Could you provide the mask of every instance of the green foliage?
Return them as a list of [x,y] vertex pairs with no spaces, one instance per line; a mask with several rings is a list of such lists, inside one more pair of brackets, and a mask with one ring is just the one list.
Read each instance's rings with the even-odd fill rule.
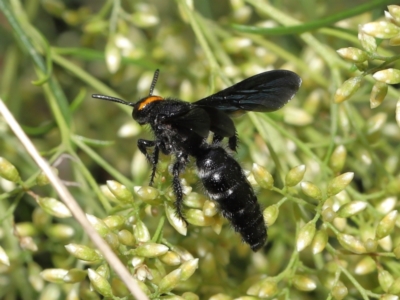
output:
[[[143,292],[153,299],[255,299],[271,297],[282,299],[396,299],[400,294],[400,218],[396,211],[400,189],[399,143],[400,139],[400,94],[395,86],[400,82],[399,56],[396,52],[400,38],[400,6],[390,5],[385,15],[382,10],[391,1],[377,0],[358,6],[348,1],[281,1],[238,0],[224,1],[70,1],[50,0],[36,1],[0,0],[2,14],[0,53],[0,96],[41,154],[51,165],[87,214],[88,220],[119,257]],[[184,210],[189,223],[188,227],[175,215],[168,157],[162,157],[153,188],[147,186],[150,167],[136,146],[137,139],[150,135],[131,119],[129,107],[103,102],[90,98],[91,93],[110,95],[134,102],[147,94],[155,68],[161,70],[155,94],[194,101],[233,83],[267,69],[291,69],[300,75],[304,83],[294,99],[282,110],[270,114],[250,113],[235,120],[241,142],[236,157],[248,172],[248,180],[258,191],[258,199],[265,209],[264,216],[269,225],[269,246],[255,254],[243,244],[199,186],[194,166],[189,166],[182,176],[185,195]],[[71,212],[61,201],[45,175],[33,161],[4,119],[0,119],[0,298],[9,299],[133,299],[128,289],[104,256],[87,237],[83,228],[71,216]]]

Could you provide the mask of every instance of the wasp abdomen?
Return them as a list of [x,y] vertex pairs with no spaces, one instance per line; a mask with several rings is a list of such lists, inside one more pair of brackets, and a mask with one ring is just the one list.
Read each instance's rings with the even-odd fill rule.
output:
[[254,191],[247,180],[240,165],[221,147],[213,147],[209,146],[196,156],[197,166],[201,180],[210,198],[218,203],[223,216],[229,220],[235,230],[241,234],[243,241],[250,245],[252,251],[257,251],[265,244],[267,236],[266,228],[261,210]]

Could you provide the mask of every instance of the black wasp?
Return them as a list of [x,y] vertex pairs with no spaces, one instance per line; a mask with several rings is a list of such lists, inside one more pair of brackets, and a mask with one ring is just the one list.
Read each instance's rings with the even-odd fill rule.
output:
[[[172,166],[173,188],[176,198],[175,204],[177,215],[185,221],[182,210],[183,194],[179,176],[187,164],[190,156],[195,158],[199,176],[209,197],[217,202],[224,217],[230,221],[234,229],[241,234],[244,242],[248,243],[253,251],[257,251],[265,244],[267,237],[266,227],[260,207],[253,189],[247,180],[242,169],[237,161],[220,145],[224,137],[228,138],[228,146],[232,152],[236,150],[238,140],[234,123],[229,116],[245,111],[268,112],[280,109],[294,96],[301,84],[301,80],[297,74],[286,70],[277,70],[266,72],[253,76],[219,92],[193,103],[152,95],[160,71],[156,69],[150,89],[149,95],[134,103],[126,102],[117,98],[101,95],[92,95],[92,97],[124,104],[133,107],[132,117],[141,125],[149,124],[155,136],[154,140],[138,139],[138,148],[152,165],[150,184],[152,186],[159,157],[159,151],[167,155],[173,155],[175,160]],[[214,135],[211,143],[206,141],[211,131]],[[152,154],[148,152],[149,148],[153,148]]]

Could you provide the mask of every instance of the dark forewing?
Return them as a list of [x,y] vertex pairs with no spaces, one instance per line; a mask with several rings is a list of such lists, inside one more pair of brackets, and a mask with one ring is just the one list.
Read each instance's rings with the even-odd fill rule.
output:
[[198,106],[205,106],[212,107],[229,114],[242,110],[249,111],[268,112],[277,110],[284,106],[294,95],[298,90],[301,84],[301,79],[296,73],[286,70],[274,70],[255,75],[219,92],[193,103]]
[[210,122],[210,118],[205,110],[199,107],[192,106],[189,111],[182,115],[172,117],[171,119],[167,119],[167,122],[176,127],[187,129],[194,132],[202,137],[206,138],[209,133],[211,124]]

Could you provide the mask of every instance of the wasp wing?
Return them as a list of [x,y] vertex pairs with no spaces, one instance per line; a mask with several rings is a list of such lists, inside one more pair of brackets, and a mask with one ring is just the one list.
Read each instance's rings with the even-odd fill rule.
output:
[[171,118],[168,118],[166,121],[173,126],[179,128],[184,131],[189,130],[190,132],[194,132],[200,136],[205,138],[208,137],[211,125],[210,117],[206,111],[202,108],[194,106],[192,106],[189,110],[183,114],[176,116],[176,115]]
[[286,70],[274,70],[255,75],[219,92],[193,103],[198,106],[205,106],[215,108],[228,114],[232,114],[241,111],[246,111],[269,112],[277,110],[284,106],[295,94],[298,90],[301,84],[301,79],[296,73]]

